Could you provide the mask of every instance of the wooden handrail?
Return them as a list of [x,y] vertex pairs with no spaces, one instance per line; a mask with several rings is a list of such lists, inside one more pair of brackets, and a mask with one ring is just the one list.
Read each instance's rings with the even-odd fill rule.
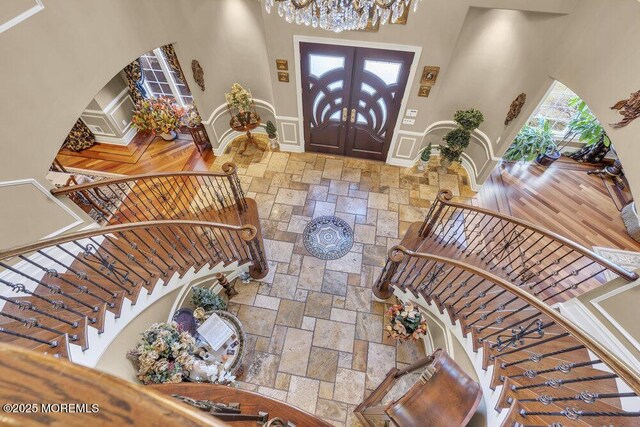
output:
[[94,188],[112,184],[116,184],[129,181],[133,181],[143,179],[162,178],[176,176],[202,176],[226,178],[236,173],[237,169],[236,165],[233,163],[224,163],[222,167],[223,172],[197,171],[184,171],[174,172],[152,173],[132,175],[117,178],[113,178],[72,186],[55,188],[50,191],[52,195],[57,196]]
[[252,241],[257,235],[257,230],[255,226],[249,224],[238,226],[212,222],[188,220],[155,220],[102,227],[63,235],[56,237],[40,240],[40,241],[0,251],[0,260],[62,244],[86,238],[138,229],[179,226],[202,227],[224,229],[242,232],[241,237],[246,241]]
[[639,277],[637,273],[629,271],[618,265],[604,258],[585,247],[558,234],[527,221],[523,220],[498,212],[483,208],[450,201],[452,198],[451,190],[439,190],[438,197],[438,201],[444,205],[476,212],[503,219],[534,231],[559,242],[612,271],[618,275],[630,281],[637,280]]
[[[228,425],[205,413],[146,387],[128,382],[96,370],[11,345],[0,344],[0,376],[3,380],[0,390],[0,399],[6,408],[0,415],[0,424],[10,426],[42,426],[59,425],[83,427],[88,425],[95,426],[129,425],[144,426],[173,425],[222,427]],[[44,408],[49,404],[88,405],[92,410],[70,411],[48,411]]]
[[477,268],[467,263],[445,257],[412,251],[399,244],[390,249],[388,255],[390,260],[396,263],[401,262],[405,256],[420,258],[450,265],[457,267],[491,282],[501,287],[538,310],[559,325],[591,351],[604,363],[608,366],[640,396],[640,377],[622,361],[604,347],[592,339],[578,327],[559,313],[537,298],[513,284],[489,272]]

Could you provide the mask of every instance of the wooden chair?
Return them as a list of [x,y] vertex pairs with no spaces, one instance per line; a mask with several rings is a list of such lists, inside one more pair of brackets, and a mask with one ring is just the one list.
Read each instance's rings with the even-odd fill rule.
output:
[[[466,374],[444,350],[438,348],[432,355],[403,370],[393,368],[377,389],[362,403],[354,411],[362,423],[369,426],[377,425],[380,421],[401,427],[448,427],[465,426],[476,412],[482,397],[482,392],[479,384]],[[400,377],[421,369],[423,370],[418,380],[402,397],[387,404],[381,404],[382,400]]]

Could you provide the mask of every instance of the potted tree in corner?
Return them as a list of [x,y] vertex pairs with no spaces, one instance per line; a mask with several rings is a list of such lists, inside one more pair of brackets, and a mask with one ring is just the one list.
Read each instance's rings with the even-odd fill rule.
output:
[[441,174],[446,174],[450,165],[454,162],[460,162],[463,151],[468,147],[472,131],[478,128],[484,120],[484,116],[479,110],[473,109],[467,110],[460,110],[455,113],[454,119],[459,126],[447,133],[444,138],[446,145],[440,149],[441,165],[438,171]]
[[549,122],[545,119],[541,119],[536,126],[528,124],[520,131],[503,157],[505,161],[534,161],[543,166],[549,166],[561,156],[557,145]]
[[265,130],[266,130],[270,144],[271,149],[273,149],[277,148],[278,142],[277,135],[277,131],[275,126],[269,119],[266,124]]
[[417,169],[420,171],[425,171],[426,166],[428,163],[430,159],[432,147],[432,143],[429,143],[427,147],[424,148],[421,152],[418,162]]

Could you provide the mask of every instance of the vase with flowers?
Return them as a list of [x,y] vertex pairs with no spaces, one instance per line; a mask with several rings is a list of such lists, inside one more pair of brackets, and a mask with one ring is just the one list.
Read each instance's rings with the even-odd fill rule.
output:
[[388,309],[387,314],[390,320],[390,324],[386,328],[388,336],[398,340],[405,341],[411,339],[415,341],[424,336],[427,331],[426,321],[420,311],[410,303],[398,304],[393,305]]
[[259,125],[260,118],[255,109],[255,104],[250,91],[244,88],[239,83],[234,83],[230,91],[224,95],[227,103],[227,107],[231,116],[230,124],[232,128],[237,129],[245,129],[243,128],[253,129]]
[[188,332],[180,330],[175,322],[169,323],[158,323],[154,324],[142,333],[142,337],[138,345],[127,353],[127,357],[134,365],[137,371],[137,377],[143,384],[179,383],[189,376],[189,371],[193,368],[194,362],[195,339]]
[[196,128],[202,126],[202,119],[197,109],[194,104],[189,104],[185,109],[183,119],[185,125],[189,128]]
[[146,131],[150,132],[154,135],[160,135],[165,141],[171,141],[177,139],[177,131],[180,127],[184,113],[184,109],[176,104],[171,98],[163,97],[152,99],[144,99],[138,102],[132,118],[133,127],[141,131]]

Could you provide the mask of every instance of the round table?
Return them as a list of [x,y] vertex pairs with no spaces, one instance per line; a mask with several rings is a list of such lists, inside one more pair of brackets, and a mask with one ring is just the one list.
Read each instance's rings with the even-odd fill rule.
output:
[[252,124],[251,123],[247,123],[241,126],[232,127],[233,130],[240,132],[246,132],[246,138],[243,140],[239,150],[238,149],[238,154],[243,154],[247,148],[249,144],[255,145],[257,149],[262,150],[260,151],[265,151],[265,148],[260,147],[260,146],[252,134],[251,131],[260,126],[261,120],[258,118],[256,123]]
[[[243,373],[243,368],[242,364],[246,347],[246,337],[241,323],[237,317],[226,311],[218,310],[214,310],[206,314],[217,314],[233,332],[233,336],[226,341],[218,350],[209,352],[210,357],[207,361],[213,363],[217,362],[224,363],[231,361],[227,371],[239,378]],[[194,376],[187,380],[194,382],[209,382]],[[223,355],[229,356],[226,361],[221,360]],[[204,360],[202,359],[196,355],[197,360]],[[182,312],[189,309],[178,310]],[[197,333],[193,336],[197,339]]]

